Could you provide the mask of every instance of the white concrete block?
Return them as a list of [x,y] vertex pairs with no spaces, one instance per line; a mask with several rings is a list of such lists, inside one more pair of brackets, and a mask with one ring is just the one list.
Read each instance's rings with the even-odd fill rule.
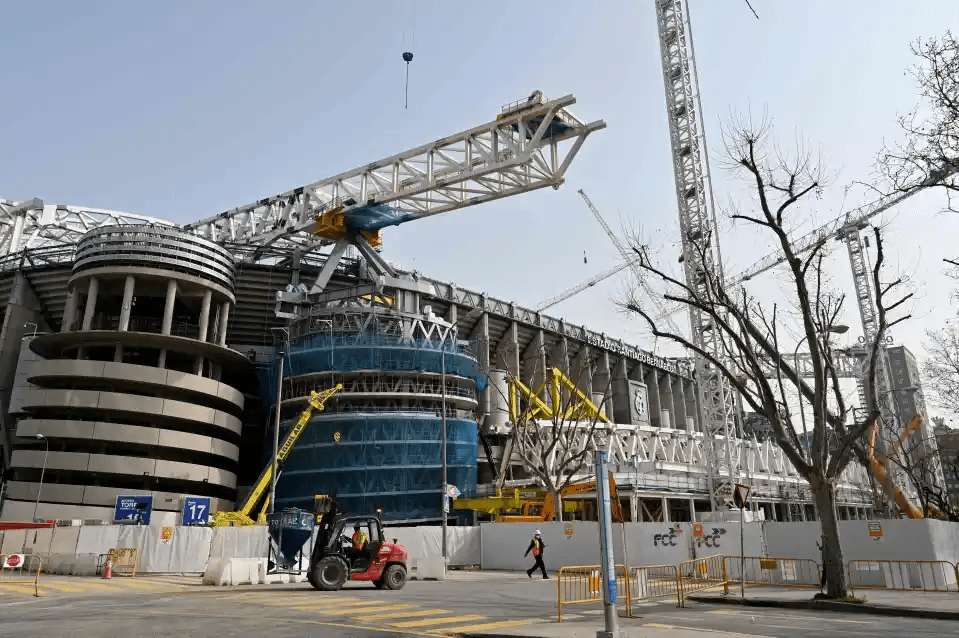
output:
[[248,584],[263,584],[266,579],[266,559],[256,558],[227,558],[225,559],[211,559],[203,576],[203,583],[212,585],[229,586]]
[[445,564],[445,560],[441,557],[411,558],[408,562],[409,578],[420,580],[435,580],[444,581],[446,573]]

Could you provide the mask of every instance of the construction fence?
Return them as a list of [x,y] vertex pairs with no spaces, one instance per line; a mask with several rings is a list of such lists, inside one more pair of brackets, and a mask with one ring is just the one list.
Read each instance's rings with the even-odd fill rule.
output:
[[894,560],[852,560],[846,565],[851,589],[878,589],[931,592],[959,592],[959,565],[946,561]]

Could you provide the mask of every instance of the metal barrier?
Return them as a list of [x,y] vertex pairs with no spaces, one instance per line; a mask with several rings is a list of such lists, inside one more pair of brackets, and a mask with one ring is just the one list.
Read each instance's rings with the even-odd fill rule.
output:
[[33,584],[34,596],[39,596],[38,583],[42,565],[42,558],[36,554],[0,554],[0,584]]
[[[598,564],[589,566],[576,566],[562,567],[557,574],[558,600],[558,622],[562,622],[562,610],[564,605],[601,602],[604,600],[602,588],[602,569]],[[630,584],[626,569],[623,565],[615,565],[615,571],[618,600],[625,600],[626,612],[627,617],[631,617],[631,603]]]
[[[731,581],[738,581],[742,578],[740,571],[744,572],[744,584],[784,587],[821,587],[821,573],[819,564],[811,559],[803,559],[783,557],[755,557],[725,556],[726,571]],[[745,561],[744,567],[741,561]]]
[[852,560],[846,565],[851,589],[880,589],[933,592],[952,592],[959,591],[959,567],[955,564],[945,561],[879,560]]
[[674,565],[636,566],[629,569],[630,576],[629,593],[631,602],[642,600],[676,595],[679,607],[683,602],[678,568]]
[[729,588],[729,580],[726,572],[724,555],[714,555],[708,557],[682,562],[679,567],[680,587],[680,605],[685,606],[685,596],[691,592],[720,587],[724,587],[724,593],[728,594]]
[[112,557],[112,574],[118,576],[126,576],[135,577],[138,559],[138,551],[134,548],[114,548],[110,550]]

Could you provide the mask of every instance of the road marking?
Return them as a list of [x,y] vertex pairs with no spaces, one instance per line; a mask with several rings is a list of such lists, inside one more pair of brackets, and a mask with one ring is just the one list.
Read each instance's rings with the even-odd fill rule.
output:
[[444,635],[455,635],[467,630],[471,632],[526,625],[542,622],[542,621],[525,619],[527,620],[516,620],[500,621],[477,625],[471,625],[453,628],[448,628],[444,630],[437,630],[437,633]]
[[321,614],[339,614],[356,618],[364,618],[363,614],[381,612],[414,609],[413,605],[368,604],[355,606],[343,609],[338,606],[326,606],[322,607],[304,606],[299,606],[289,607],[298,611],[311,612]]
[[85,593],[87,590],[74,587],[51,583],[45,583],[43,587],[59,591],[73,593]]
[[737,632],[731,632],[714,629],[709,629],[701,627],[695,627],[665,624],[661,623],[645,623],[641,626],[645,627],[669,629],[676,629],[697,632],[701,633],[707,631],[713,634],[718,634],[730,636],[736,636],[752,638],[774,638],[776,637],[759,634],[749,634]]
[[[32,584],[27,585],[23,584],[4,583],[0,585],[4,590],[21,593],[27,593],[34,594],[34,588]],[[40,593],[43,594],[43,589],[40,589]]]
[[373,614],[363,619],[369,621],[378,620],[387,620],[397,618],[411,618],[452,613],[447,610],[434,609],[434,610],[409,611],[405,612],[393,612],[381,614]]
[[391,623],[393,627],[424,627],[432,625],[454,624],[459,623],[486,619],[488,617],[480,615],[466,615],[461,616],[438,618],[432,618],[423,620],[407,621]]

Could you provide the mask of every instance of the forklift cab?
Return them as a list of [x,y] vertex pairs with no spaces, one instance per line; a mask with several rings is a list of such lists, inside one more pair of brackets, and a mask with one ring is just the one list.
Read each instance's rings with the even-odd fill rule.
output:
[[[346,557],[349,563],[350,573],[364,572],[368,569],[372,560],[378,553],[383,543],[383,538],[381,524],[377,518],[368,516],[357,516],[344,518],[336,522],[332,536],[334,547],[329,548],[329,553],[339,553]],[[353,540],[354,528],[358,528],[365,535],[367,540],[363,548],[358,550],[353,549]]]

